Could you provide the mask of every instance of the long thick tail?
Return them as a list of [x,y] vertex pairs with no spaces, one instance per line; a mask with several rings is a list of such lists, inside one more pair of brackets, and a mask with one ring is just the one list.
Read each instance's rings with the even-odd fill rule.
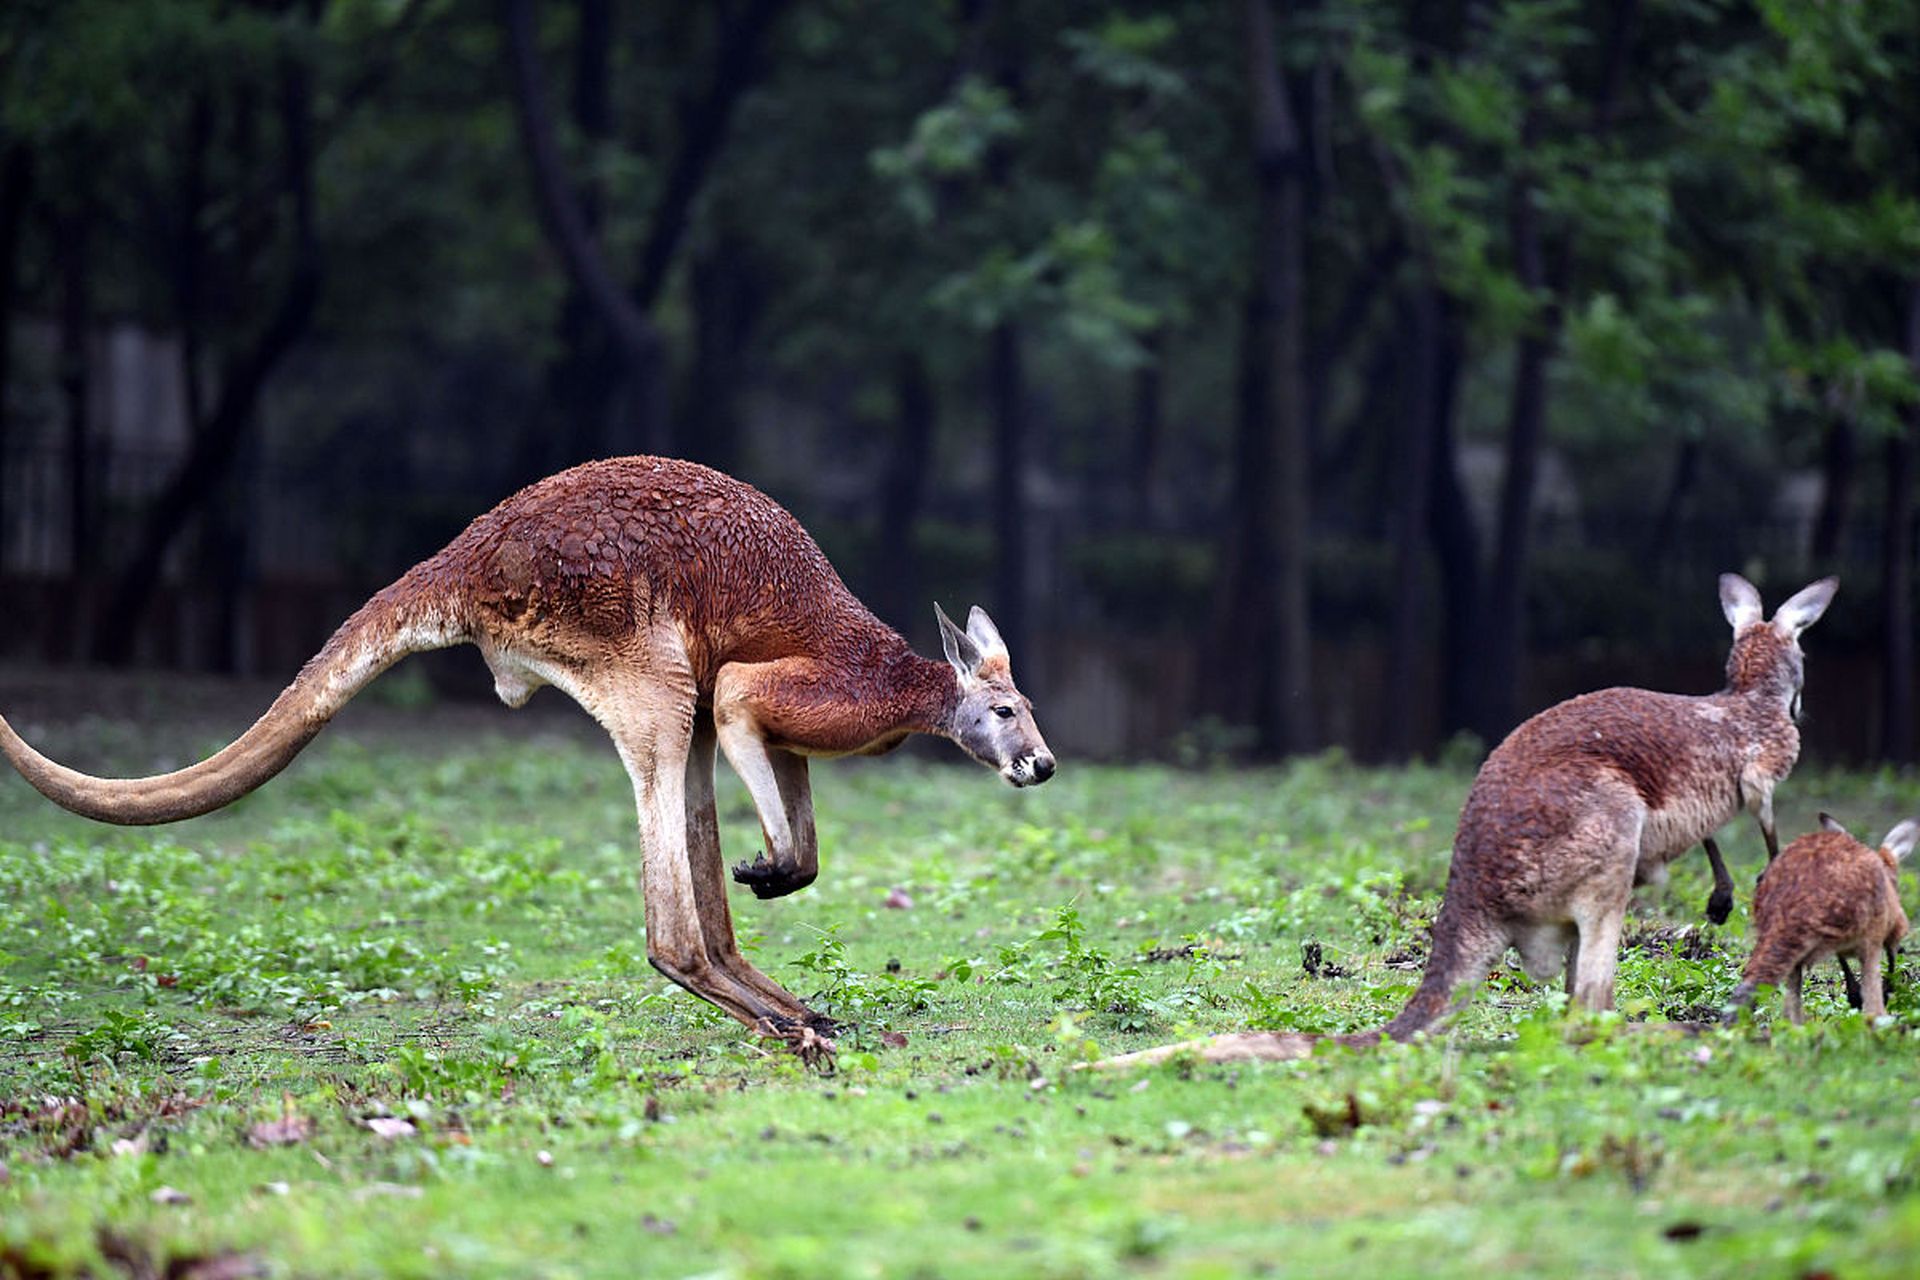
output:
[[1476,934],[1462,918],[1466,911],[1457,905],[1458,894],[1450,891],[1434,924],[1432,948],[1420,984],[1401,1012],[1381,1029],[1381,1035],[1401,1042],[1428,1028],[1451,1010],[1462,987],[1479,983],[1506,944],[1478,943]]
[[138,779],[102,779],[57,764],[33,749],[0,717],[0,751],[37,790],[61,806],[91,819],[125,825],[149,825],[195,817],[226,805],[277,775],[357,692],[404,655],[459,643],[466,638],[451,601],[437,585],[430,560],[372,598],[343,624],[266,711],[241,737],[209,759],[174,772]]

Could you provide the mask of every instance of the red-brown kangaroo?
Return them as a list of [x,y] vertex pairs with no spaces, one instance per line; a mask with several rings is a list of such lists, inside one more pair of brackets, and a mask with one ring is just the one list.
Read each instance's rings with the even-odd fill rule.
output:
[[[1330,1038],[1351,1045],[1410,1038],[1459,1007],[1509,949],[1518,949],[1526,972],[1539,981],[1564,970],[1568,993],[1588,1009],[1610,1008],[1625,908],[1636,884],[1665,877],[1666,863],[1704,840],[1743,809],[1756,815],[1771,856],[1778,851],[1771,796],[1797,762],[1803,661],[1798,635],[1825,613],[1838,581],[1824,578],[1794,595],[1766,622],[1758,591],[1743,578],[1729,573],[1720,578],[1721,605],[1734,634],[1725,690],[1709,696],[1683,696],[1629,688],[1599,690],[1550,707],[1519,726],[1492,752],[1476,776],[1460,816],[1448,881],[1423,979],[1403,1011],[1379,1031]],[[1111,1060],[1119,1066],[1190,1051],[1210,1060],[1301,1056],[1320,1036],[1244,1033],[1151,1050]]]
[[[1821,830],[1795,839],[1768,869],[1756,889],[1753,910],[1756,938],[1742,981],[1731,994],[1727,1017],[1730,1022],[1763,984],[1781,986],[1784,1014],[1796,1025],[1803,1021],[1801,989],[1804,970],[1827,956],[1857,955],[1861,965],[1857,1004],[1869,1020],[1885,1015],[1885,991],[1879,967],[1883,949],[1891,965],[1897,943],[1909,933],[1909,922],[1899,899],[1898,862],[1911,851],[1920,833],[1920,824],[1910,819],[1895,826],[1875,850],[1852,838],[1833,817],[1820,814]],[[1852,974],[1842,968],[1851,990]]]
[[170,774],[131,780],[98,779],[48,761],[0,719],[0,750],[39,791],[70,810],[105,822],[152,825],[207,813],[251,791],[279,772],[353,695],[404,655],[468,642],[481,649],[502,701],[514,708],[547,683],[575,698],[609,733],[633,784],[639,813],[648,958],[667,977],[765,1034],[782,1036],[805,1055],[831,1053],[834,1025],[752,966],[735,945],[712,790],[716,744],[747,785],[762,822],[767,852],[732,873],[763,899],[793,892],[814,881],[818,863],[807,757],[884,753],[915,732],[947,737],[1016,787],[1044,783],[1056,769],[992,621],[976,607],[963,631],[937,610],[946,662],[924,659],[858,601],[796,519],[757,489],[702,466],[670,459],[635,457],[587,463],[525,488],[474,521],[442,551],[410,570],[349,618],[254,725],[216,756]]

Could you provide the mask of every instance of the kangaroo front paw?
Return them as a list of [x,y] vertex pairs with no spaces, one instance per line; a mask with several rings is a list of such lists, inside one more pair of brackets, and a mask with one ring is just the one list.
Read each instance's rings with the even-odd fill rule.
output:
[[764,853],[750,863],[743,862],[733,867],[732,874],[736,881],[750,888],[757,897],[764,900],[787,895],[809,886],[816,877],[816,872],[804,871],[795,865],[770,861]]
[[1709,921],[1715,924],[1723,924],[1729,918],[1733,904],[1733,895],[1731,889],[1716,889],[1709,898],[1706,905],[1706,914]]

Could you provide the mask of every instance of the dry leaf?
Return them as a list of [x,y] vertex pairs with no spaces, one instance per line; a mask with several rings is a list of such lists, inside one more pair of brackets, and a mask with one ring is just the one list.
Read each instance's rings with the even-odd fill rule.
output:
[[879,1037],[882,1044],[892,1048],[904,1048],[908,1043],[908,1036],[904,1033],[893,1031],[884,1031]]
[[378,1136],[389,1140],[412,1136],[417,1132],[413,1123],[406,1119],[394,1117],[374,1117],[365,1121],[368,1128]]
[[150,1193],[150,1198],[154,1203],[166,1205],[182,1205],[191,1203],[192,1197],[186,1193],[170,1186],[163,1185]]
[[249,1141],[252,1146],[262,1149],[275,1146],[297,1144],[306,1140],[312,1133],[312,1121],[296,1112],[290,1093],[283,1092],[282,1116],[277,1120],[262,1122],[249,1129]]
[[888,909],[909,910],[913,908],[913,898],[902,889],[897,887],[891,890],[883,901],[883,907]]

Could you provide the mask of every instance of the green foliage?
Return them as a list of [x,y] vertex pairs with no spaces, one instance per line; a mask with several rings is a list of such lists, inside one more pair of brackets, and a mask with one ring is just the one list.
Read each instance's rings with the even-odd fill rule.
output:
[[[1831,965],[1811,975],[1806,1029],[1787,1028],[1764,1000],[1739,1029],[1679,1036],[1651,1024],[1722,1001],[1744,956],[1745,916],[1711,932],[1696,922],[1709,877],[1700,859],[1677,863],[1672,889],[1636,904],[1620,968],[1620,1016],[1569,1019],[1563,997],[1501,971],[1448,1035],[1424,1044],[1213,1068],[1184,1063],[1126,1078],[1072,1070],[1084,1058],[1217,1031],[1377,1027],[1409,994],[1445,875],[1448,836],[1471,766],[1380,772],[1328,755],[1278,770],[1197,773],[1078,765],[1035,793],[999,789],[989,776],[901,760],[816,771],[826,875],[803,894],[771,903],[735,898],[742,939],[759,965],[857,1027],[842,1039],[838,1075],[821,1079],[655,976],[644,961],[629,794],[603,743],[466,739],[455,752],[327,739],[243,807],[159,833],[101,830],[61,814],[22,786],[0,792],[9,843],[0,863],[0,1252],[67,1275],[104,1266],[94,1249],[139,1247],[157,1272],[226,1247],[291,1272],[364,1275],[415,1272],[458,1239],[463,1272],[733,1271],[738,1274],[1118,1274],[1146,1263],[1171,1275],[1251,1269],[1283,1247],[1301,1268],[1350,1266],[1357,1248],[1383,1271],[1551,1270],[1571,1247],[1684,1276],[1785,1257],[1855,1275],[1897,1272],[1918,1193],[1912,1126],[1900,1098],[1908,1038],[1920,1033],[1920,985],[1904,974],[1889,1027],[1869,1032],[1844,1006]],[[1871,829],[1920,807],[1912,778],[1797,774],[1779,818],[1790,833],[1826,806]],[[729,781],[719,805],[728,844],[756,838],[750,809]],[[1739,878],[1763,855],[1744,828],[1725,842]],[[1660,1234],[1687,1221],[1704,1225],[1712,1254]],[[475,996],[444,984],[467,968],[488,970]],[[739,1214],[781,1185],[781,1212]],[[155,1203],[164,1185],[192,1203]],[[912,906],[879,906],[898,887]]]

